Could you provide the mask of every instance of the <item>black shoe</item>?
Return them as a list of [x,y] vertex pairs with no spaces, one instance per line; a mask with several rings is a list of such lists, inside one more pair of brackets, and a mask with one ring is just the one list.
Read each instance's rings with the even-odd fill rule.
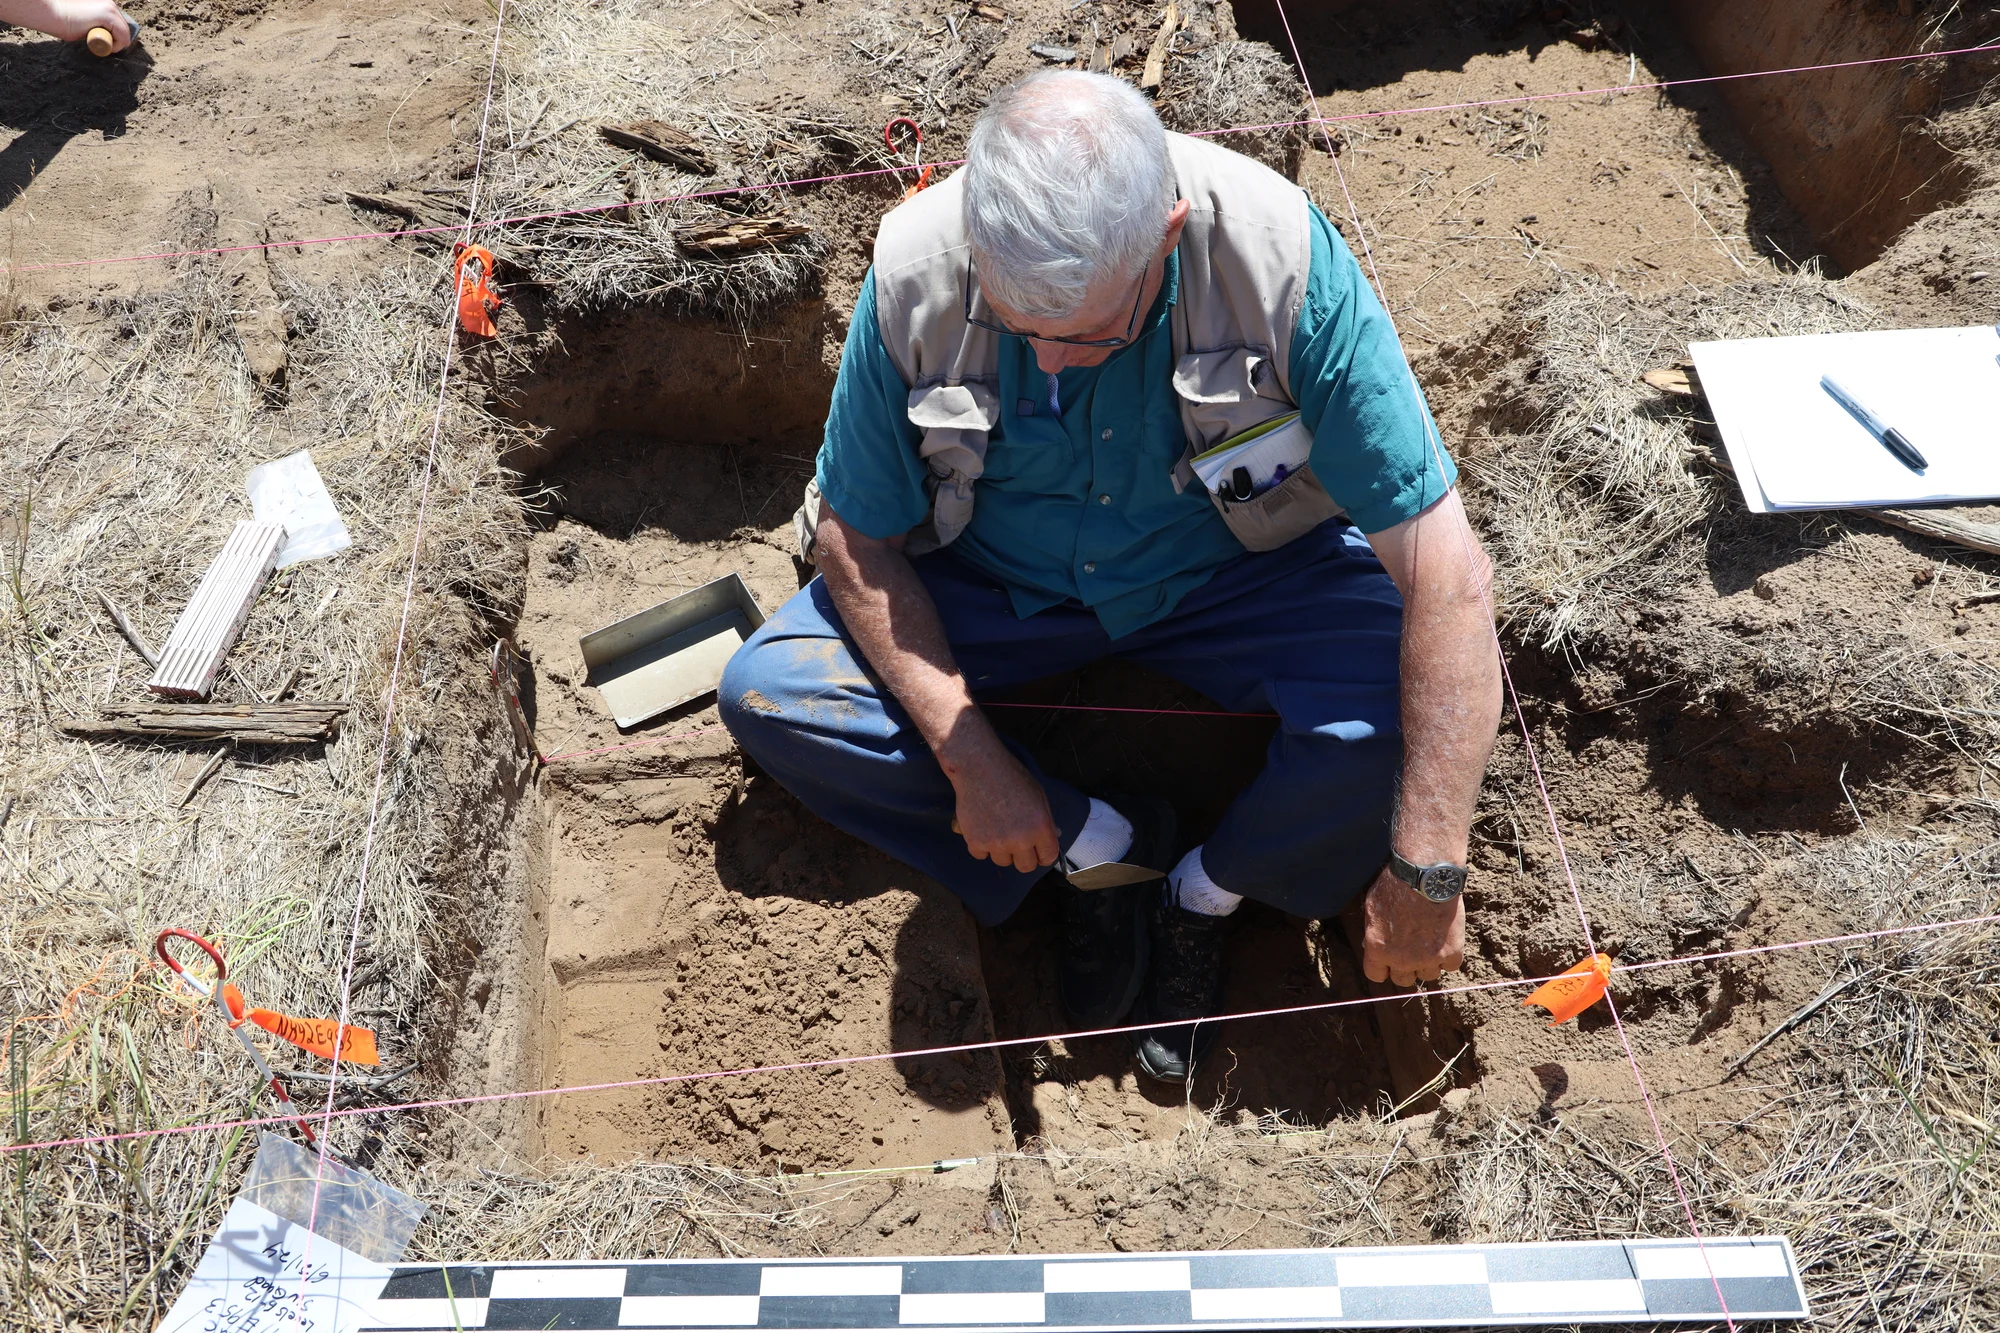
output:
[[[1116,1026],[1131,1009],[1145,975],[1149,941],[1148,910],[1161,894],[1165,869],[1158,877],[1127,885],[1088,891],[1077,889],[1057,870],[1062,906],[1062,933],[1059,966],[1059,998],[1066,1015],[1081,1029]],[[1133,845],[1123,858],[1126,863],[1150,867],[1172,867],[1178,823],[1171,806],[1164,800],[1107,795],[1103,799],[1134,825]]]
[[[1151,911],[1151,966],[1133,1018],[1136,1023],[1157,1023],[1211,1016],[1222,1012],[1224,978],[1223,949],[1229,918],[1196,913],[1177,906],[1162,892]],[[1212,1045],[1217,1025],[1197,1023],[1155,1028],[1134,1034],[1133,1043],[1140,1072],[1155,1080],[1183,1085]]]

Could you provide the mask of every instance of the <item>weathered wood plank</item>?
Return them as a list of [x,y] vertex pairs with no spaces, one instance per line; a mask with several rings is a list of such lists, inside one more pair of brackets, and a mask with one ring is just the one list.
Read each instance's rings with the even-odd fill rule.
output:
[[62,724],[61,730],[70,735],[172,739],[228,739],[257,744],[311,744],[331,739],[348,707],[345,703],[305,701],[269,704],[196,704],[182,705],[139,703],[106,705],[98,718]]

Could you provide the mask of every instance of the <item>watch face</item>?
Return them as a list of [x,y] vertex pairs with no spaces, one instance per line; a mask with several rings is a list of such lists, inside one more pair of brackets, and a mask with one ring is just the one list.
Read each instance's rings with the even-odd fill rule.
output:
[[1420,893],[1436,902],[1446,902],[1462,893],[1466,880],[1466,869],[1453,865],[1440,865],[1425,868],[1421,876]]

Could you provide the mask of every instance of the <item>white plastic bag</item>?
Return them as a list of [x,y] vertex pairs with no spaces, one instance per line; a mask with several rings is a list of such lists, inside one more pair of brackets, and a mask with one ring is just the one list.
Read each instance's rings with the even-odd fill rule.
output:
[[333,555],[351,546],[352,540],[306,449],[251,469],[245,481],[256,519],[260,522],[283,524],[288,537],[277,558],[277,568]]

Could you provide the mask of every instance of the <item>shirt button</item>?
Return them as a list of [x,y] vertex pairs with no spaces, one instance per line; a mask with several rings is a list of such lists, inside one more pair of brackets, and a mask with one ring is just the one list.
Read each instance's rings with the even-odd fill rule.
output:
[[1095,562],[1086,562],[1083,566],[1083,572],[1087,574],[1094,574],[1097,567]]
[[1108,428],[1102,431],[1101,436],[1101,440],[1108,441],[1113,438],[1113,431]]
[[1098,500],[1101,505],[1108,505],[1112,503],[1112,498],[1108,493],[1099,495]]

